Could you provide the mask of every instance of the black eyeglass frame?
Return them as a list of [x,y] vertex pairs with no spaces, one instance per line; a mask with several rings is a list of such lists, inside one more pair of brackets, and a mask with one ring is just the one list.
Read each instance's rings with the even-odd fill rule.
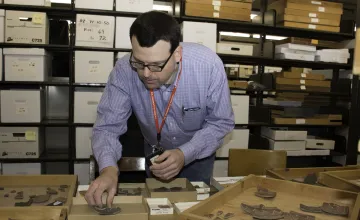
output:
[[[155,65],[151,64],[145,64],[142,62],[138,62],[131,60],[133,56],[133,52],[131,50],[130,59],[129,57],[129,62],[132,67],[132,68],[136,69],[140,69],[135,67],[134,68],[134,64],[139,64],[143,66],[143,68],[139,70],[143,70],[147,67],[151,72],[162,72],[162,71],[165,67],[174,53],[175,51],[170,54],[170,55],[162,66]],[[160,70],[156,70],[156,71],[151,70],[151,67],[156,67],[160,68]]]

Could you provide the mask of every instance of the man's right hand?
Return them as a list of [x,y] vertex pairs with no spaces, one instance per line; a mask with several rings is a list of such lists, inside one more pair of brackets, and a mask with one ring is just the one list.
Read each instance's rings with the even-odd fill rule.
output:
[[107,207],[111,207],[115,195],[117,191],[118,179],[118,171],[117,167],[107,167],[102,170],[100,175],[90,186],[85,195],[85,198],[89,205],[94,206],[101,206],[103,205],[102,200],[102,196],[106,191],[108,195],[107,198]]

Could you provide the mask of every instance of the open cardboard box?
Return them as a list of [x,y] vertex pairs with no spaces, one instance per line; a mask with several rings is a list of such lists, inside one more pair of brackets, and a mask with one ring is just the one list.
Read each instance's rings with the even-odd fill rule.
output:
[[177,214],[179,214],[191,207],[199,203],[200,202],[183,202],[181,203],[175,203],[174,206],[176,215]]
[[320,176],[318,180],[320,183],[324,185],[332,188],[350,191],[358,193],[360,193],[360,168],[355,170],[351,170],[335,171],[320,173]]
[[53,208],[42,207],[38,206],[39,207],[34,207],[20,210],[16,207],[9,208],[0,210],[0,220],[22,219],[31,220],[50,220],[48,219],[57,220],[66,220],[67,216],[67,210],[65,209]]
[[[262,204],[266,207],[276,207],[284,212],[288,212],[293,211],[305,214],[311,214],[318,220],[341,220],[343,219],[358,220],[360,207],[360,195],[356,193],[317,186],[308,185],[304,184],[270,178],[259,177],[254,175],[249,176],[230,186],[209,198],[186,210],[179,215],[179,219],[184,220],[205,220],[205,215],[212,214],[216,214],[218,211],[222,211],[224,216],[228,213],[235,213],[231,219],[253,220],[252,216],[246,213],[240,208],[242,203],[250,205],[258,205]],[[300,204],[304,204],[310,206],[320,206],[325,202],[348,206],[349,208],[349,217],[334,216],[321,213],[306,213],[300,210]],[[276,197],[272,199],[264,199],[254,195],[258,186],[266,188],[277,193]],[[225,217],[220,215],[220,218]]]
[[[104,217],[108,220],[130,220],[128,219],[135,220],[148,220],[148,210],[146,202],[142,198],[136,197],[115,196],[114,198],[112,207],[117,207],[117,206],[121,208],[121,212],[115,215],[111,215]],[[84,197],[73,197],[73,205],[70,213],[67,220],[99,220],[100,215],[93,210],[87,203]],[[107,195],[103,194],[102,200],[105,205]]]
[[243,176],[239,176],[235,177],[213,177],[211,180],[211,185],[213,185],[218,191],[223,190],[223,189],[228,187],[241,180],[245,177]]
[[319,178],[319,173],[324,172],[330,171],[345,170],[349,170],[360,169],[360,166],[347,166],[343,167],[324,167],[304,168],[289,168],[281,169],[283,168],[270,169],[266,170],[266,176],[268,177],[285,180],[291,180],[299,178],[303,178],[310,174],[311,174],[315,173]]
[[191,182],[191,183],[195,188],[197,192],[197,200],[200,201],[207,199],[209,196],[210,198],[210,193],[211,189],[210,186],[209,186],[204,182]]
[[[190,202],[197,201],[197,192],[195,188],[188,180],[184,178],[180,178],[173,180],[170,182],[162,182],[154,178],[150,178],[146,179],[146,184],[149,194],[151,198],[167,198],[169,199],[171,203],[184,202]],[[182,189],[181,191],[165,192],[155,192],[154,190],[161,187],[165,187],[169,189],[173,187],[181,187]]]
[[[61,210],[65,208],[69,214],[72,203],[72,199],[75,194],[77,186],[77,175],[27,175],[25,176],[0,176],[0,187],[3,187],[5,189],[0,191],[0,213],[3,213],[4,210],[12,209],[13,208],[22,212],[23,208],[25,210],[32,209],[36,207],[43,207],[44,210],[49,209],[59,209]],[[33,203],[28,207],[14,207],[14,203],[19,202],[27,202],[30,195],[41,195],[45,194],[48,187],[57,191],[58,195],[51,195],[49,201],[42,203],[37,204]],[[55,202],[58,197],[64,197],[68,199],[63,205],[55,206],[46,206],[49,204]],[[15,192],[23,191],[23,199],[14,199],[16,193],[9,193],[13,190],[17,191]],[[58,190],[61,185],[65,185],[68,187],[62,192]],[[5,194],[9,194],[9,197],[4,197]]]
[[174,208],[172,204],[169,199],[165,198],[145,198],[144,200],[146,201],[148,210],[149,210],[149,219],[152,220],[171,220],[175,219],[174,214]]
[[[120,183],[119,185],[118,183],[118,188],[120,188],[124,190],[128,190],[131,193],[133,189],[141,188],[141,195],[118,195],[121,196],[127,196],[145,198],[150,197],[147,189],[145,183]],[[79,185],[78,187],[76,196],[85,196],[86,193],[89,187],[89,185]]]

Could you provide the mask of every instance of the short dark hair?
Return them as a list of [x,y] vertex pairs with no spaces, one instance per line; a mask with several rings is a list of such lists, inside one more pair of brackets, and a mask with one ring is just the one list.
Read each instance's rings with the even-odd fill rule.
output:
[[151,11],[142,14],[135,20],[130,29],[130,40],[134,36],[136,37],[141,47],[151,47],[155,45],[159,40],[163,40],[170,43],[171,47],[170,52],[174,52],[179,45],[181,38],[181,32],[179,23],[170,15],[157,11]]

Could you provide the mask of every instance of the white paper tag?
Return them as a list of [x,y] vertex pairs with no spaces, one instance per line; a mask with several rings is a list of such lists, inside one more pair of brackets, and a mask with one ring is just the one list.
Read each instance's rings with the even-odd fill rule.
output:
[[317,16],[317,14],[315,13],[309,13],[309,17],[311,17],[316,18]]
[[318,23],[319,21],[319,19],[317,18],[311,18],[311,22],[314,23]]
[[215,6],[221,6],[221,1],[215,0],[213,0],[213,3],[211,3]]
[[306,90],[306,86],[305,85],[301,85],[303,86],[300,86],[301,91],[302,90]]
[[322,5],[322,2],[318,1],[311,1],[312,4],[318,5]]
[[316,29],[316,25],[309,24],[308,27],[310,29]]
[[300,84],[307,84],[305,82],[307,81],[303,80],[300,80]]
[[87,72],[92,73],[99,73],[100,65],[100,61],[89,61],[89,71]]
[[296,124],[305,124],[306,122],[306,120],[304,119],[296,119]]
[[301,76],[302,78],[306,78],[307,74],[306,73],[302,73]]
[[214,11],[220,11],[220,6],[214,6]]
[[16,114],[20,115],[24,115],[28,113],[28,107],[26,106],[16,106]]
[[320,12],[325,12],[325,8],[323,7],[319,7],[318,10]]
[[78,27],[79,34],[77,34],[77,41],[90,42],[100,42],[107,43],[111,42],[112,36],[112,31],[113,23],[103,18],[101,18],[105,16],[91,17],[93,19],[91,19],[87,17],[86,18],[78,16],[76,27],[77,29]]
[[219,18],[219,12],[214,12],[213,15],[213,17],[218,18]]

